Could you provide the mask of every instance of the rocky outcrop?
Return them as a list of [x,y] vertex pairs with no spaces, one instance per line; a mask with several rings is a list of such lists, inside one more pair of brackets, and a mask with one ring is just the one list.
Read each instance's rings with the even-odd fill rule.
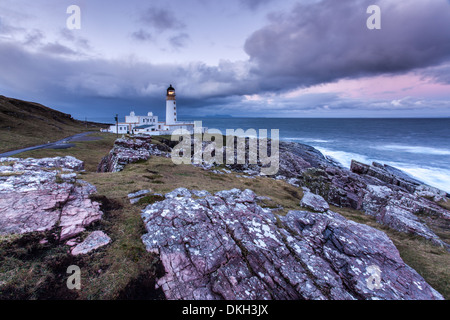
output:
[[390,185],[398,186],[410,192],[414,192],[417,186],[423,183],[408,176],[400,170],[397,169],[390,166],[385,166],[381,164],[374,162],[372,166],[368,165],[352,160],[350,169],[351,171],[361,175],[365,175],[374,177],[383,182]]
[[425,185],[424,186],[423,184],[416,187],[414,193],[417,196],[426,198],[431,199],[435,202],[443,201],[447,203],[447,199],[448,195],[445,191],[440,190],[440,189]]
[[420,275],[402,261],[395,246],[384,233],[368,226],[349,221],[333,211],[319,213],[300,211],[291,211],[285,216],[277,218],[271,211],[258,205],[258,197],[250,190],[235,189],[220,191],[213,195],[206,191],[196,191],[179,188],[165,195],[165,200],[148,205],[141,214],[148,232],[142,238],[147,250],[158,254],[166,272],[157,282],[168,299],[442,299],[441,295],[428,285]]
[[[417,235],[429,240],[438,245],[448,247],[427,225],[425,216],[432,216],[443,221],[444,226],[450,222],[450,212],[437,205],[436,201],[446,201],[448,195],[441,190],[428,186],[393,167],[376,163],[368,165],[353,160],[350,170],[344,168],[332,160],[324,156],[313,147],[298,143],[279,141],[279,171],[272,178],[284,180],[293,186],[307,188],[312,193],[306,193],[301,205],[314,211],[323,211],[329,209],[309,206],[321,195],[327,203],[340,207],[348,207],[359,210],[376,217],[377,221],[398,231]],[[152,144],[149,137],[136,137],[132,139],[118,139],[114,148],[100,165],[99,171],[122,171],[124,164],[149,158],[151,154],[170,157],[169,152],[174,145]],[[206,170],[219,174],[236,172],[238,177],[250,178],[261,175],[263,165],[259,162],[255,164],[249,162],[248,156],[242,164],[237,163],[237,150],[234,148],[234,164],[226,164],[224,168],[217,170],[215,165],[202,163],[196,165]],[[200,148],[196,149],[194,145],[197,141],[191,138],[191,159],[194,164],[196,159],[201,159],[200,153],[207,149],[210,143],[203,141]],[[387,188],[389,194],[380,198],[377,194],[378,188]],[[250,140],[245,140],[245,153],[249,154]],[[266,142],[270,151],[273,143],[269,140]],[[223,150],[224,162],[227,157],[225,146]],[[256,142],[257,150],[260,145]]]
[[362,203],[362,208],[366,214],[374,216],[379,223],[386,225],[398,231],[416,235],[429,240],[436,244],[450,249],[450,246],[444,242],[419,218],[422,213],[433,214],[440,219],[450,221],[450,213],[431,202],[418,196],[400,191],[396,191],[386,186],[382,186],[368,185],[365,191]]
[[398,231],[416,235],[432,241],[434,244],[445,247],[450,250],[449,244],[441,240],[430,228],[427,224],[427,217],[431,217],[445,227],[450,221],[450,212],[439,206],[435,201],[445,201],[447,193],[423,184],[395,168],[378,164],[366,165],[352,160],[351,171],[342,168],[331,166],[316,168],[307,168],[298,178],[299,184],[307,187],[314,193],[322,196],[331,204],[342,207],[350,207],[354,209],[361,210],[366,214],[374,216],[379,223],[390,227]]
[[143,160],[148,160],[151,155],[170,157],[170,148],[161,144],[151,144],[152,138],[149,136],[141,135],[143,136],[135,136],[132,138],[121,138],[116,140],[113,148],[108,155],[103,158],[98,167],[97,172],[117,172],[124,169],[125,165]]
[[[283,179],[295,178],[308,168],[323,166],[338,166],[338,164],[325,157],[317,150],[310,146],[298,143],[279,141],[279,166],[278,171],[274,176]],[[257,163],[249,163],[248,155],[244,164],[238,162],[237,150],[235,147],[233,156],[234,162],[230,164],[226,159],[227,157],[227,151],[226,147],[223,147],[223,163],[228,168],[236,172],[244,173],[250,176],[261,175],[261,169],[263,166],[259,158],[258,159]],[[267,144],[267,149],[270,156],[273,153],[271,139],[262,143]],[[214,169],[214,166],[202,163],[203,164],[196,164],[206,170]],[[249,155],[250,144],[249,139],[245,143],[245,154]],[[203,141],[202,150],[206,149],[209,143]],[[257,142],[255,152],[259,152],[259,142]],[[192,162],[194,163],[195,154],[192,155]],[[193,145],[196,141],[192,139],[191,141]],[[192,144],[192,150],[194,149]]]
[[39,231],[57,230],[56,239],[65,240],[73,237],[84,231],[86,226],[102,218],[102,214],[99,203],[90,200],[89,196],[96,192],[96,188],[88,183],[77,179],[76,171],[83,169],[83,162],[73,157],[53,158],[37,159],[0,158],[0,235],[17,234]]

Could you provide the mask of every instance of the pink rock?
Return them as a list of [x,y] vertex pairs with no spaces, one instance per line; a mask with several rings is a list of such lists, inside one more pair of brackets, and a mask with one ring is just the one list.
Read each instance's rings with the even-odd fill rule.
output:
[[14,165],[0,166],[0,172],[8,171],[9,175],[0,177],[0,235],[9,234],[51,230],[57,226],[61,227],[60,239],[64,240],[75,236],[86,229],[84,227],[101,218],[102,214],[99,204],[90,200],[89,195],[96,192],[95,187],[81,180],[75,183],[76,173],[61,174],[60,170],[82,170],[83,162],[72,157],[57,158],[34,159],[30,158],[26,159],[6,158],[9,162],[14,161]]
[[[271,211],[260,207],[256,202],[253,192],[236,189],[220,191],[213,195],[193,198],[194,191],[180,188],[175,190],[165,200],[148,205],[141,214],[148,233],[141,237],[148,251],[158,253],[165,272],[156,282],[168,299],[205,300],[209,299],[252,300],[275,299],[279,300],[318,299],[384,299],[443,299],[442,295],[435,290],[415,271],[404,263],[394,245],[385,233],[368,226],[347,220],[342,216],[329,210],[323,213],[292,211],[277,219]],[[375,288],[371,284],[371,270],[380,270],[380,286]]]

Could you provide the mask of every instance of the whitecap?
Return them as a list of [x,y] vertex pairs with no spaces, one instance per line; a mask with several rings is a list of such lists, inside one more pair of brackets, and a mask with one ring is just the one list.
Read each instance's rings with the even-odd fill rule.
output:
[[374,160],[372,160],[365,156],[360,154],[342,151],[328,149],[326,148],[314,146],[319,151],[326,156],[331,158],[347,168],[350,168],[351,163],[352,159],[363,163],[370,163]]
[[389,162],[391,163],[386,162],[386,163],[399,169],[407,173],[413,177],[431,186],[435,187],[444,191],[450,194],[450,170],[439,168],[429,167],[425,167],[413,166],[409,164],[401,163]]
[[410,175],[412,177],[429,185],[440,189],[446,192],[450,193],[450,170],[439,168],[415,165],[401,162],[389,161],[378,159],[373,159],[363,155],[349,152],[332,150],[326,148],[314,147],[326,156],[330,157],[345,167],[350,169],[351,160],[355,160],[366,164],[370,164],[373,162],[377,162],[389,165],[399,169]]
[[442,149],[430,147],[418,146],[404,145],[388,144],[390,145],[375,146],[371,147],[378,150],[384,150],[399,151],[403,152],[419,154],[438,155],[450,155],[450,150],[446,149]]
[[288,138],[283,138],[283,140],[290,141],[299,141],[309,143],[329,143],[334,141],[332,140],[319,139],[311,138],[306,138],[290,137],[286,137]]

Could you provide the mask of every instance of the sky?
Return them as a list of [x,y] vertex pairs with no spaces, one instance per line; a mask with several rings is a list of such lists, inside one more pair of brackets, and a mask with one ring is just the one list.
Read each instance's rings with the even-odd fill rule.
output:
[[[171,83],[176,89],[179,119],[227,114],[236,117],[450,117],[450,0],[227,0],[117,1],[95,0],[0,0],[0,95],[41,103],[83,120],[112,119],[116,113],[122,118],[132,110],[141,115],[151,111],[164,118],[166,89]],[[368,29],[367,24],[373,13],[366,10],[371,4],[380,7],[380,29]],[[67,10],[73,4],[80,8],[79,29],[69,28],[73,12]]]

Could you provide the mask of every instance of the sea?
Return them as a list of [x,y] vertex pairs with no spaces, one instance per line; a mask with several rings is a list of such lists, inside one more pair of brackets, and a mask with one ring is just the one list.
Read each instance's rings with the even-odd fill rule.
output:
[[202,121],[203,126],[220,130],[225,134],[226,129],[255,129],[258,133],[258,129],[268,129],[270,137],[270,129],[279,129],[280,140],[303,143],[312,146],[341,164],[345,167],[349,168],[352,159],[369,164],[376,162],[390,165],[402,170],[411,176],[425,183],[450,193],[450,118],[378,119],[380,118],[362,119],[292,118],[206,118],[204,119],[190,119]]
[[232,117],[222,118],[183,118],[179,121],[202,121],[203,126],[222,131],[224,135],[227,129],[255,129],[258,133],[258,129],[267,129],[270,138],[270,129],[279,129],[280,140],[303,143],[314,147],[326,156],[330,157],[345,167],[349,168],[352,159],[368,164],[377,162],[390,165],[402,170],[411,176],[427,184],[450,193],[450,118],[390,118],[386,119],[376,118],[239,118]]

